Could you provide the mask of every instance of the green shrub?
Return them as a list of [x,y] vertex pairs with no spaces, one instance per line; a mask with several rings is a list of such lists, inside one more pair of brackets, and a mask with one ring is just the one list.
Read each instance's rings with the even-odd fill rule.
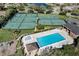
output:
[[20,11],[24,11],[25,9],[25,7],[22,3],[21,5],[16,8],[20,10]]
[[66,15],[66,12],[60,12],[59,15]]
[[75,10],[73,10],[72,13],[79,13],[79,9]]
[[4,20],[9,20],[12,16],[13,18],[13,15],[18,11],[16,9],[12,8],[11,9],[7,9],[6,12],[6,16],[5,17],[6,19]]

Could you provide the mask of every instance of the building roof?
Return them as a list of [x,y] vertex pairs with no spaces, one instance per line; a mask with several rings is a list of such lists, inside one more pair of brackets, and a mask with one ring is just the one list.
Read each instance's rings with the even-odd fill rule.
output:
[[68,11],[68,10],[71,11],[77,9],[78,7],[74,5],[70,6],[67,6],[63,7],[63,10]]
[[74,33],[75,35],[79,35],[79,27],[75,25],[70,23],[66,23],[64,26]]
[[39,48],[38,44],[35,42],[31,43],[26,45],[28,51],[30,52]]
[[68,20],[68,23],[74,24],[78,26],[79,26],[79,20],[77,19],[72,18]]

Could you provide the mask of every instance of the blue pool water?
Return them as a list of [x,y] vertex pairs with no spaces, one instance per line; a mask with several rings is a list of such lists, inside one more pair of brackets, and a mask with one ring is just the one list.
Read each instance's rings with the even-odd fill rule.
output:
[[60,41],[64,40],[65,38],[58,33],[53,33],[55,34],[52,34],[38,38],[37,37],[37,42],[40,48],[41,47],[46,46],[52,44],[53,44]]

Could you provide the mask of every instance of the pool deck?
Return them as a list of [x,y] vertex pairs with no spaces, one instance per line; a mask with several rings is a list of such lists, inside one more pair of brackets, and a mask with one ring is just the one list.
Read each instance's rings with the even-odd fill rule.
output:
[[[45,36],[51,34],[58,33],[62,35],[60,36],[62,36],[66,39],[61,41],[48,45],[44,46],[45,47],[40,47],[39,52],[39,53],[43,51],[43,49],[47,48],[48,47],[52,46],[53,50],[55,48],[60,48],[64,45],[71,44],[73,43],[73,38],[70,36],[69,36],[68,32],[65,31],[65,29],[61,29],[57,28],[57,29],[50,30],[43,32],[33,34],[29,35],[23,37],[22,41],[25,47],[27,43],[28,44],[29,44],[33,42],[37,42],[37,39],[35,38],[41,38],[39,37]],[[32,38],[30,40],[26,40],[24,39],[28,37],[29,36]],[[25,48],[25,51],[27,51],[27,48]]]

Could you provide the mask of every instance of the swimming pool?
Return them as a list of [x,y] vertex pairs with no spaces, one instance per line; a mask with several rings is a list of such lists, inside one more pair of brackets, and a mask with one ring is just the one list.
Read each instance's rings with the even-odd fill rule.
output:
[[55,34],[52,34],[38,38],[37,37],[37,42],[39,46],[39,47],[43,47],[48,45],[53,44],[60,41],[65,40],[65,38],[58,33],[53,33]]

